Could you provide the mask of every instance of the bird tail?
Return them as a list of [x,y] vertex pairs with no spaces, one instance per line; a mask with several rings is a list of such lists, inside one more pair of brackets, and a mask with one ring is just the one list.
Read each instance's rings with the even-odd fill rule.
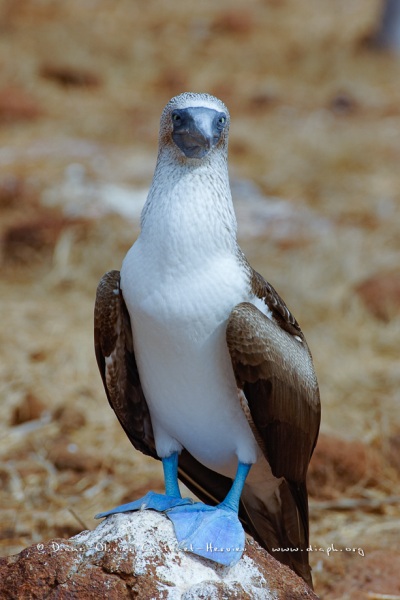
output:
[[278,561],[288,566],[301,577],[313,589],[311,570],[308,559],[308,501],[306,484],[295,486],[283,480],[278,488],[268,497],[262,498],[252,490],[251,486],[245,485],[241,498],[242,510],[242,516],[246,529],[262,547]]

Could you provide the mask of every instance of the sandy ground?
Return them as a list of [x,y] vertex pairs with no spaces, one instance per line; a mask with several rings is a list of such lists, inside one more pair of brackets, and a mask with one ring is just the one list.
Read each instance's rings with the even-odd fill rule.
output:
[[[400,507],[400,417],[399,413],[400,259],[400,58],[376,50],[369,41],[379,16],[379,0],[338,0],[323,7],[317,0],[286,0],[223,2],[72,0],[65,4],[47,0],[0,0],[0,228],[2,255],[0,288],[1,318],[0,336],[1,442],[0,550],[4,556],[52,536],[69,536],[95,526],[94,513],[162,485],[159,465],[134,452],[108,406],[93,357],[92,316],[96,283],[106,270],[118,267],[138,232],[137,216],[154,168],[160,111],[171,96],[184,90],[209,91],[224,99],[232,114],[230,160],[242,247],[253,265],[280,291],[304,330],[315,359],[323,405],[322,436],[310,472],[312,561],[316,591],[324,598],[378,598],[378,594],[400,595]],[[125,207],[122,216],[110,213],[110,202]],[[370,277],[372,288],[360,294],[359,286]]]

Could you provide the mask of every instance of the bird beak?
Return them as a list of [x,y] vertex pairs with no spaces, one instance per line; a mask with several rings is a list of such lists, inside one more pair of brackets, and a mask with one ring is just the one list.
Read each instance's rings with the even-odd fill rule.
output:
[[200,159],[204,157],[216,146],[220,139],[222,131],[221,127],[218,127],[218,118],[220,114],[216,110],[200,107],[193,107],[176,111],[179,118],[173,122],[173,130],[172,137],[174,142],[186,157]]

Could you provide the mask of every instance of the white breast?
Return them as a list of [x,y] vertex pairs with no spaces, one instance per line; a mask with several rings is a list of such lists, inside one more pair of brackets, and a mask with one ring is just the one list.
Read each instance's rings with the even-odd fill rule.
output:
[[190,268],[190,261],[184,261],[180,269],[169,270],[160,268],[161,257],[151,251],[139,238],[126,257],[121,272],[121,285],[132,323],[135,351],[141,383],[150,409],[158,455],[165,456],[184,447],[203,464],[230,477],[234,475],[238,457],[241,462],[255,462],[257,458],[257,445],[238,401],[237,388],[225,339],[226,321],[233,307],[241,301],[248,300],[247,276],[234,255],[228,252],[196,262],[196,269]]

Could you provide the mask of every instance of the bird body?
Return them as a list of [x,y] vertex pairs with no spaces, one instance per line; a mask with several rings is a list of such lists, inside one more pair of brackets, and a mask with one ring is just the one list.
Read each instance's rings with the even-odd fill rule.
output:
[[[317,383],[308,347],[296,320],[273,288],[251,268],[237,243],[237,226],[230,191],[227,162],[229,114],[222,102],[208,95],[187,93],[172,99],[162,113],[158,157],[152,185],[142,214],[141,233],[124,260],[121,271],[107,274],[99,285],[95,314],[95,335],[96,353],[107,396],[135,448],[163,460],[168,500],[168,516],[173,520],[178,539],[199,539],[231,526],[223,520],[228,512],[239,513],[244,525],[270,551],[274,543],[296,545],[304,552],[308,544],[308,514],[305,476],[318,433],[320,409]],[[180,497],[176,479],[176,468],[181,479],[202,498],[218,507],[188,506]],[[278,556],[311,583],[306,551],[303,555]],[[236,523],[223,541],[240,539]],[[156,498],[149,506],[164,511],[165,500]],[[198,511],[203,511],[201,525],[193,529],[190,519],[198,519]],[[123,511],[139,508],[137,501],[123,507]]]

